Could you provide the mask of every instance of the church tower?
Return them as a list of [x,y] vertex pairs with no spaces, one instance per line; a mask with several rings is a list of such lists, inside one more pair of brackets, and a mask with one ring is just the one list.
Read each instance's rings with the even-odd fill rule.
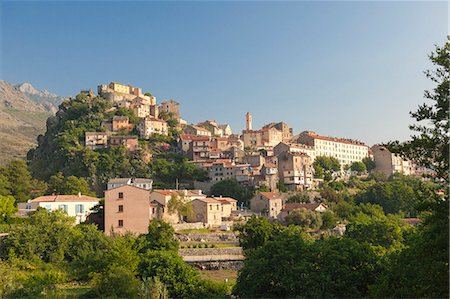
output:
[[249,112],[247,112],[246,115],[246,130],[252,130],[252,114]]

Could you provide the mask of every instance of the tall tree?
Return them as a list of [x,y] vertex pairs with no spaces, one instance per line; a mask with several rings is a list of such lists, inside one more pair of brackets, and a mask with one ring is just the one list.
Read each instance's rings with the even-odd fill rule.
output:
[[420,165],[427,167],[435,171],[439,179],[443,179],[448,186],[449,180],[448,174],[449,168],[449,131],[450,127],[449,118],[450,88],[450,43],[448,39],[444,46],[440,47],[436,46],[435,52],[429,56],[430,60],[437,67],[433,70],[429,70],[425,71],[426,76],[435,83],[437,84],[434,89],[425,91],[424,97],[430,101],[419,106],[418,110],[409,114],[419,123],[410,125],[410,129],[418,134],[411,136],[412,140],[402,143],[397,141],[388,143],[388,145],[392,151],[400,153],[411,159]]

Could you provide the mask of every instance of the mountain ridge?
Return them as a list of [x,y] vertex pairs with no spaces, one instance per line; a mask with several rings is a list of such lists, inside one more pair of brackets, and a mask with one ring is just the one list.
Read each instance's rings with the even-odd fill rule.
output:
[[38,136],[45,132],[46,120],[57,111],[59,105],[65,98],[44,90],[40,90],[36,88],[31,84],[27,82],[19,84],[12,84],[0,79],[0,141],[0,165],[14,159],[24,158],[28,150],[36,145]]

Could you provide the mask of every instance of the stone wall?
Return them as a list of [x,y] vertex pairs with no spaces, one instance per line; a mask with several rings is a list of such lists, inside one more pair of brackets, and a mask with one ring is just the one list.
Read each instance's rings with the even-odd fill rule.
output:
[[193,223],[187,223],[173,224],[173,227],[175,231],[191,229],[202,229],[204,228],[204,224],[201,222],[197,222]]
[[189,234],[176,234],[176,238],[183,244],[196,244],[200,243],[213,244],[238,244],[239,242],[238,236],[234,233],[191,233]]
[[241,247],[228,247],[224,248],[191,248],[179,249],[178,252],[180,256],[199,256],[230,255],[239,255],[239,256],[243,255],[243,251]]
[[238,270],[242,269],[244,265],[244,261],[221,261],[217,262],[196,262],[188,263],[198,269],[203,270]]

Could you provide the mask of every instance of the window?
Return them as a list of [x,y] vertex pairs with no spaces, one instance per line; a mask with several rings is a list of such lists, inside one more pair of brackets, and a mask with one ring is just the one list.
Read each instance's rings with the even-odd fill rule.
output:
[[219,210],[219,205],[217,205],[217,210]]
[[43,207],[46,208],[44,209],[51,210],[51,205],[47,204]]
[[118,198],[121,199],[123,199],[123,192],[119,192],[118,194]]
[[123,220],[118,220],[118,227],[123,227]]
[[82,204],[79,204],[75,205],[75,210],[76,214],[84,214],[85,212],[84,205]]
[[212,205],[210,205],[210,210],[212,210]]
[[68,213],[68,206],[64,204],[58,206],[59,209],[63,209],[65,213]]
[[123,212],[123,205],[119,205],[118,208],[118,212]]

